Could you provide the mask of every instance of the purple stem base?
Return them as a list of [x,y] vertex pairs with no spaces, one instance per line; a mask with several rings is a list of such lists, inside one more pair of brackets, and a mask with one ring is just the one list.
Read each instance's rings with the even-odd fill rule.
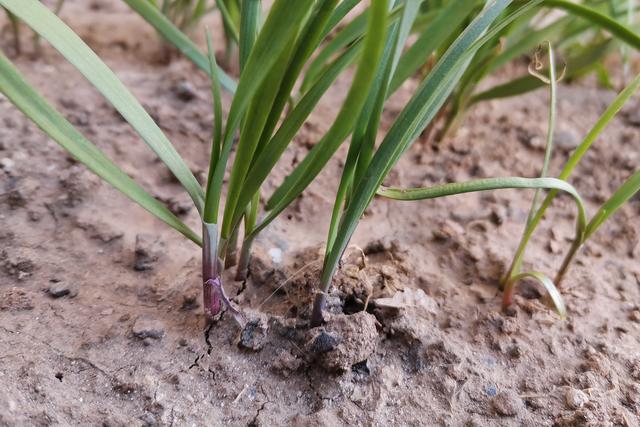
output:
[[245,317],[240,311],[235,308],[227,296],[222,285],[222,280],[219,277],[206,280],[203,284],[203,301],[205,313],[210,320],[218,316],[222,311],[224,306],[234,317],[238,323],[242,326],[246,323]]

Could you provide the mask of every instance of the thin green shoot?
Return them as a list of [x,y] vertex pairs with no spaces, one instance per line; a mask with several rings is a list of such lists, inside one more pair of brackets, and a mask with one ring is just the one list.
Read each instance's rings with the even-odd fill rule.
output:
[[[618,95],[596,122],[579,146],[575,150],[569,158],[558,176],[562,180],[567,180],[588,150],[624,105],[640,87],[640,74],[638,74],[634,80]],[[541,204],[536,213],[527,224],[513,260],[503,282],[507,282],[508,278],[517,274],[525,254],[526,248],[532,235],[542,219],[546,210],[551,204],[558,192],[552,189]],[[582,242],[577,240],[573,245],[571,251],[575,253]],[[556,281],[556,285],[560,287],[560,282]],[[565,274],[560,274],[561,279]],[[561,269],[566,271],[566,267]]]
[[594,215],[587,225],[583,238],[580,242],[574,242],[562,263],[562,264],[556,275],[555,282],[559,285],[563,280],[572,262],[579,250],[587,241],[600,227],[606,221],[635,195],[640,191],[640,169],[626,180],[603,205],[599,208],[598,212]]

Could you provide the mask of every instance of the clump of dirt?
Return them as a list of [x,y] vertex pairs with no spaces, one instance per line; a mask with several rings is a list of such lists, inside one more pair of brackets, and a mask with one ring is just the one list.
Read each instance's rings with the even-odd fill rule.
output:
[[310,330],[311,338],[307,346],[308,352],[315,356],[322,367],[330,371],[344,371],[359,363],[366,363],[368,359],[376,349],[378,336],[375,324],[375,317],[365,312],[361,312],[349,316],[342,314],[332,316],[324,326]]
[[[640,338],[639,199],[635,198],[599,232],[577,259],[562,290],[569,313],[563,322],[543,304],[540,288],[521,286],[510,313],[499,312],[501,295],[496,284],[511,259],[526,218],[532,193],[508,190],[406,204],[376,198],[361,221],[328,296],[326,325],[309,329],[310,306],[318,290],[329,217],[346,147],[293,206],[260,235],[255,244],[248,280],[236,283],[232,269],[224,277],[230,297],[248,316],[243,328],[228,314],[209,326],[202,315],[199,248],[164,226],[73,161],[0,96],[0,331],[0,425],[425,425],[634,425],[640,416]],[[119,2],[67,0],[62,16],[108,63],[155,117],[199,179],[205,180],[212,119],[209,80],[183,58],[161,63],[165,53],[154,31]],[[407,187],[493,176],[537,176],[542,160],[548,98],[544,89],[519,98],[486,103],[472,110],[460,130],[442,141],[419,140],[396,166],[388,182]],[[42,56],[13,58],[29,80],[113,160],[195,229],[199,218],[177,183],[114,110],[52,49],[43,45]],[[577,169],[572,181],[584,197],[590,213],[635,169],[640,131],[636,99],[615,119]],[[559,86],[559,150],[550,167],[553,175],[614,96],[612,92],[594,88],[589,81]],[[551,274],[557,268],[572,236],[575,214],[571,200],[559,196],[531,243],[525,265]],[[329,127],[349,78],[339,80],[304,127],[262,190],[268,196]],[[416,86],[410,81],[391,99],[380,129],[385,132]],[[219,19],[212,15],[206,24],[218,29]],[[526,72],[514,67],[504,78]]]

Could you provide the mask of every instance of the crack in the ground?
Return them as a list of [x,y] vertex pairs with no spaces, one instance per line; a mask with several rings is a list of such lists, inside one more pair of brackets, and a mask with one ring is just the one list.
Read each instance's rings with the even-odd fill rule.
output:
[[257,420],[261,412],[267,406],[265,405],[271,402],[267,401],[265,403],[264,401],[260,407],[261,408],[258,408],[256,413],[252,420],[246,425],[249,427],[257,427],[258,425]]
[[210,355],[212,351],[212,345],[210,339],[210,333],[214,325],[214,323],[210,321],[204,333],[205,342],[206,342],[208,348],[207,350],[207,354]]
[[237,292],[236,292],[235,296],[231,299],[232,301],[237,303],[237,301],[235,301],[247,288],[247,284],[248,278],[242,281],[241,286]]
[[190,370],[195,367],[199,367],[199,361],[203,355],[197,355],[194,361],[188,368],[188,370]]

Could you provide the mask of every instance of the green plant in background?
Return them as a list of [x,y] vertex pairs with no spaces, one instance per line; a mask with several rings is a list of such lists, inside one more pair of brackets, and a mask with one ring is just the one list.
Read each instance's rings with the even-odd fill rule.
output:
[[174,25],[182,32],[190,35],[197,29],[198,25],[204,17],[217,9],[220,13],[222,21],[226,45],[227,60],[230,60],[232,49],[234,45],[240,46],[239,31],[241,16],[242,0],[141,0],[154,7]]
[[[560,285],[572,260],[578,251],[603,223],[640,189],[640,172],[636,172],[621,185],[585,226],[583,233],[578,238],[574,240],[570,249],[554,279],[556,286]],[[566,162],[557,179],[568,180],[572,172],[601,133],[629,99],[640,87],[640,73],[615,99],[597,121],[581,143],[575,150]],[[526,248],[533,234],[543,217],[546,210],[551,204],[558,192],[552,190],[539,205],[533,204],[519,245],[510,267],[503,281],[503,285],[508,283],[519,274],[523,261]]]
[[189,33],[194,30],[205,15],[213,11],[216,7],[214,1],[210,0],[146,0],[158,9],[183,32]]
[[[3,55],[0,62],[0,90],[45,132],[101,177],[160,219],[203,247],[203,287],[205,311],[213,317],[226,306],[242,321],[240,313],[233,308],[224,292],[221,279],[222,267],[234,236],[244,219],[246,248],[260,230],[276,217],[271,215],[256,226],[260,187],[319,100],[339,74],[350,64],[358,62],[356,76],[335,122],[322,141],[340,141],[348,135],[355,122],[352,112],[361,110],[374,78],[380,56],[385,31],[373,31],[386,28],[387,4],[386,0],[373,0],[367,34],[362,41],[362,51],[354,49],[338,57],[294,108],[283,117],[284,108],[300,72],[317,47],[347,11],[335,0],[289,2],[285,0],[275,0],[261,29],[258,22],[260,1],[243,0],[239,37],[241,77],[236,87],[229,78],[225,84],[236,92],[223,128],[221,113],[220,88],[226,77],[217,66],[210,47],[208,58],[204,57],[185,36],[154,7],[148,4],[149,18],[180,43],[183,51],[203,69],[202,57],[207,60],[206,70],[211,77],[215,116],[210,165],[206,190],[202,188],[166,137],[127,89],[85,43],[57,17],[36,0],[0,0],[0,4],[17,16],[48,41],[88,79],[113,105],[163,161],[190,195],[202,219],[203,237],[185,225],[126,175],[80,134],[35,91]],[[234,144],[236,148],[224,209],[221,204],[224,173]],[[238,143],[233,144],[238,132]]]
[[[169,43],[173,45],[199,68],[211,77],[211,69],[209,59],[199,50],[198,46],[166,17],[161,11],[147,0],[124,0],[131,8],[153,26],[158,33]],[[218,74],[217,78],[222,86],[231,93],[235,92],[237,86],[236,82],[219,68],[216,67]]]
[[[13,32],[14,46],[14,50],[17,56],[22,53],[22,47],[20,37],[21,33],[20,26],[21,28],[20,20],[12,13],[8,10],[5,10],[8,19],[10,23],[12,34]],[[33,41],[34,51],[36,55],[39,55],[40,49],[40,39],[38,34],[34,34]],[[53,8],[55,14],[58,15],[63,7],[65,0],[57,0]]]
[[[602,59],[621,43],[640,50],[640,39],[634,30],[623,25],[634,7],[629,5],[627,0],[583,0],[578,3],[562,0],[544,0],[496,32],[477,52],[466,72],[438,115],[442,122],[437,139],[441,139],[448,131],[456,129],[462,121],[467,110],[477,102],[522,94],[541,87],[544,83],[530,75],[508,81],[479,91],[478,87],[484,80],[515,60],[527,55],[546,40],[550,40],[563,55],[567,64],[565,79],[574,79],[594,71],[599,73],[604,81],[609,80],[606,70],[601,64]],[[462,8],[456,0],[424,1],[411,29],[416,39],[401,57],[398,70],[393,77],[389,94],[393,93],[406,79],[416,74],[424,76],[442,56],[458,34],[468,25],[469,21],[483,6],[485,2],[470,0]],[[302,94],[333,55],[348,46],[363,35],[366,10],[339,32],[319,53],[308,69],[301,90]]]
[[[328,239],[321,280],[321,287],[315,299],[311,322],[317,326],[323,322],[322,310],[334,275],[344,251],[365,209],[371,202],[383,180],[393,166],[435,116],[452,92],[476,52],[498,28],[536,4],[535,0],[524,6],[516,8],[492,29],[487,33],[491,26],[511,4],[511,0],[498,0],[489,3],[471,22],[449,47],[424,80],[395,121],[376,150],[375,139],[384,101],[388,95],[390,84],[399,61],[404,42],[417,15],[418,9],[409,2],[405,3],[400,21],[392,28],[387,37],[384,57],[377,75],[378,84],[369,95],[368,106],[360,114],[352,139],[334,207]],[[295,177],[299,184],[284,181],[289,187],[302,186],[309,177],[307,170],[297,173],[303,164],[290,177]],[[282,198],[278,203],[283,204],[288,199]],[[315,146],[321,154],[322,147]]]

